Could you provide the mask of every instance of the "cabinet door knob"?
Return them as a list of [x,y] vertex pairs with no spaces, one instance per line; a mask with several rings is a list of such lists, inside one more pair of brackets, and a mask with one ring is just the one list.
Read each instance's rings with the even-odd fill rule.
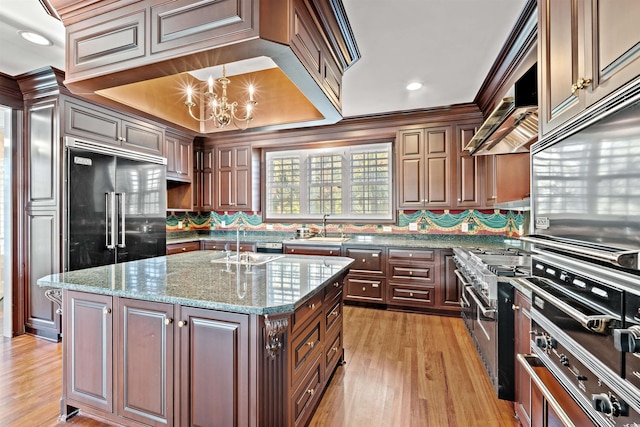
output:
[[365,257],[364,259],[363,257],[362,262],[365,263],[366,261]]
[[187,325],[188,324],[187,320],[182,320],[178,322],[178,326],[181,328]]
[[184,252],[186,252],[186,248],[184,247],[180,249]]
[[340,284],[338,282],[334,282],[333,286],[336,288],[340,287]]
[[363,292],[366,291],[366,287],[363,286],[362,290]]
[[588,78],[586,79],[582,77],[577,80],[575,84],[572,85],[572,94],[574,94],[579,90],[585,89],[592,81],[592,79]]
[[295,251],[295,249],[291,249],[291,253],[294,253]]
[[314,395],[315,391],[314,389],[308,389],[306,392],[312,396]]
[[312,310],[315,308],[315,304],[313,303],[309,304],[308,303],[308,308]]
[[333,347],[332,346],[331,351],[336,352],[338,351],[338,348],[337,347]]
[[164,324],[167,325],[169,325],[173,323],[173,319],[171,318],[167,318],[164,320]]
[[461,202],[461,198],[458,198],[457,201],[460,202]]
[[333,254],[333,250],[330,250],[329,253],[331,256]]
[[311,341],[310,341],[306,343],[306,345],[312,348],[314,348],[315,344],[315,342]]
[[411,297],[415,296],[414,295],[413,292],[410,292],[409,295]]
[[515,304],[512,304],[512,307],[511,307],[513,311],[516,311],[520,309],[520,306]]
[[412,276],[413,275],[413,271],[409,271],[409,275]]
[[337,317],[339,313],[337,312],[339,311],[336,310],[332,311],[330,315],[336,316]]
[[104,308],[103,310],[103,314],[105,314],[106,315],[111,313],[112,312],[111,308]]

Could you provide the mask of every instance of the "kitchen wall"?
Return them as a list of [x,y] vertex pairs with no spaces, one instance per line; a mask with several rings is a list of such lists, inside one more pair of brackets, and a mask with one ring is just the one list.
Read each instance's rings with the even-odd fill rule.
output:
[[[413,211],[405,210],[398,213],[397,223],[392,225],[385,224],[327,223],[327,233],[364,234],[386,233],[401,234],[452,234],[475,235],[499,235],[513,237],[517,237],[524,234],[525,224],[525,212],[505,210],[451,210],[437,211],[421,210]],[[297,228],[305,226],[318,230],[322,228],[322,223],[263,223],[261,212],[250,213],[246,212],[170,212],[167,217],[166,226],[167,232],[235,229],[238,222],[246,224],[247,230],[260,231],[289,232],[294,233]],[[417,224],[417,230],[413,230],[412,223]],[[468,231],[463,231],[465,222]]]

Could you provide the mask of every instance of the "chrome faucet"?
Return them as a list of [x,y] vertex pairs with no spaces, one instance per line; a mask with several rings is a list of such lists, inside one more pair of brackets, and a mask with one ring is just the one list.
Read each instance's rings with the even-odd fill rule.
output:
[[331,215],[329,214],[324,214],[323,217],[322,233],[322,237],[326,237],[326,218]]
[[236,229],[237,233],[236,246],[237,257],[236,258],[239,263],[241,259],[240,254],[240,230],[246,231],[246,227],[244,223],[242,223],[238,225]]

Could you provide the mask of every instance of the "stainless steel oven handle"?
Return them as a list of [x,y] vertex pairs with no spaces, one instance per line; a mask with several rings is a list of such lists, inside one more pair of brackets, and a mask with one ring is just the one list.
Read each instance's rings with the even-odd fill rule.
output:
[[615,321],[621,321],[620,317],[605,314],[592,316],[587,316],[568,304],[529,281],[525,279],[514,279],[517,280],[522,280],[529,287],[559,309],[581,324],[585,329],[602,334],[606,334],[610,322]]
[[470,286],[470,283],[466,281],[466,279],[458,270],[454,270],[455,275],[456,275],[463,286],[464,287]]
[[469,307],[470,307],[470,304],[467,298],[466,297],[464,290],[461,294],[460,301],[460,305],[462,308]]
[[472,298],[480,310],[483,316],[488,318],[495,319],[496,309],[492,309],[485,307],[478,297],[476,295],[472,285],[465,287],[465,292],[469,294]]
[[569,427],[575,427],[575,425],[565,411],[560,403],[556,399],[548,388],[532,367],[530,361],[534,361],[540,365],[544,366],[536,355],[519,354],[516,356],[518,361],[523,367],[531,379],[542,393],[546,400],[548,405],[552,407],[554,411],[560,419],[564,426]]

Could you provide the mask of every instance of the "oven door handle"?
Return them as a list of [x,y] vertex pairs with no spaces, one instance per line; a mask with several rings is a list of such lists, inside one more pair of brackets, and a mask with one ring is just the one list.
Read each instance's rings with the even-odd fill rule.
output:
[[465,292],[462,292],[460,298],[460,304],[461,308],[470,307],[470,303],[465,294]]
[[533,363],[537,366],[544,366],[544,365],[537,356],[526,354],[517,354],[517,359],[529,376],[531,380],[543,394],[547,402],[547,404],[551,406],[556,414],[560,419],[564,426],[571,427],[576,426],[555,397],[544,382],[532,367]]
[[470,284],[466,279],[458,270],[454,270],[455,275],[456,275],[463,286],[464,287],[470,286]]
[[470,295],[480,310],[483,316],[488,318],[495,319],[496,309],[487,308],[484,305],[476,295],[473,286],[466,286],[464,290]]
[[575,308],[534,284],[523,278],[523,282],[533,290],[562,311],[581,324],[582,327],[590,331],[602,334],[607,334],[607,330],[611,321],[621,321],[620,317],[605,314],[588,316],[575,309]]

